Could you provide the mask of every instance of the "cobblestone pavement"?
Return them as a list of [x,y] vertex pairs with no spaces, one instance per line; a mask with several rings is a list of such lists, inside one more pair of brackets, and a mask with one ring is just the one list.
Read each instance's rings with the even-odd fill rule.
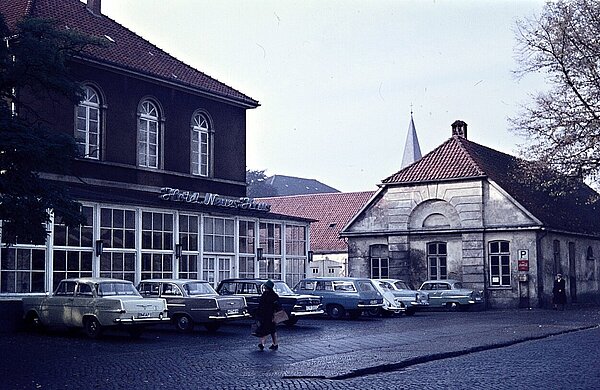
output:
[[573,307],[563,312],[537,309],[457,313],[439,312],[423,312],[411,317],[387,318],[362,318],[358,320],[301,319],[296,327],[280,327],[280,350],[259,352],[256,338],[249,336],[250,321],[228,324],[213,334],[199,328],[190,334],[179,334],[169,327],[151,328],[138,340],[131,340],[125,334],[111,333],[99,340],[89,340],[79,333],[53,331],[42,334],[12,333],[0,334],[0,388],[13,389],[149,389],[162,388],[195,389],[249,389],[264,388],[299,389],[355,389],[382,386],[389,388],[473,388],[483,386],[490,388],[565,388],[600,388],[600,329],[600,309]]

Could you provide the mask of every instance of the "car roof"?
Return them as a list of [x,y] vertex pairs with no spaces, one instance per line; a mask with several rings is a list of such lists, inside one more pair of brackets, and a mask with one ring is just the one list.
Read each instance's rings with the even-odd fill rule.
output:
[[356,281],[360,280],[363,281],[365,280],[370,281],[371,279],[363,277],[309,277],[311,278],[306,278],[302,280],[305,281],[320,281],[318,280],[325,281]]
[[459,280],[451,279],[445,279],[441,280],[427,280],[423,282],[423,284],[426,283],[443,283],[441,282],[453,284],[459,282],[460,284],[460,281]]
[[210,283],[208,282],[203,280],[195,279],[145,279],[140,281],[140,283],[147,283],[151,282],[160,283],[184,283],[191,282]]
[[271,280],[275,283],[279,282],[283,282],[283,280],[276,279],[272,279],[252,278],[230,278],[228,279],[224,279],[219,283],[230,282],[256,282],[265,283],[269,280]]
[[132,283],[131,281],[120,279],[113,278],[91,277],[82,277],[80,278],[70,278],[62,279],[61,282],[65,281],[69,282],[88,283],[92,283],[113,282],[117,282]]

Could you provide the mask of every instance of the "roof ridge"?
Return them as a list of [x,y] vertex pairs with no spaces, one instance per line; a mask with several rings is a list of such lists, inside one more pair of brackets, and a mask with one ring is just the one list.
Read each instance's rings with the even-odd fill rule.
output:
[[[459,146],[461,150],[465,152],[469,161],[473,164],[483,177],[484,176],[489,176],[489,175],[480,165],[473,157],[470,152],[465,146],[462,141],[466,141],[470,143],[472,142],[463,137],[455,135],[453,135],[452,138],[455,139]],[[474,143],[473,144],[480,146],[482,146],[478,144]]]

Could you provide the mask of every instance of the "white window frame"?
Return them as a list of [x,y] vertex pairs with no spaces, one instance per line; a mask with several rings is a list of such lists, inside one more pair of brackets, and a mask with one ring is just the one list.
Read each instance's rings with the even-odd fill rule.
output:
[[[99,160],[100,158],[101,116],[101,103],[99,93],[93,88],[89,86],[84,86],[83,91],[83,99],[75,108],[75,138],[80,151],[84,158]],[[94,127],[96,127],[96,132],[94,133]]]
[[191,174],[206,177],[210,176],[211,158],[211,131],[212,127],[209,117],[204,113],[200,112],[196,112],[192,118],[191,139],[190,151],[191,151],[190,159],[191,163]]
[[140,109],[138,115],[137,134],[138,132],[138,165],[145,168],[158,169],[160,156],[160,116],[158,106],[150,100],[146,99],[140,105]]

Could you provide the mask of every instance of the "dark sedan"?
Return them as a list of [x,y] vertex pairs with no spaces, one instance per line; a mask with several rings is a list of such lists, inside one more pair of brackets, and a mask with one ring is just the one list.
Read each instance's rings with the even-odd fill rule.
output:
[[[284,310],[287,312],[289,319],[283,323],[287,325],[295,325],[300,317],[310,315],[319,315],[324,313],[321,303],[321,298],[317,296],[296,294],[290,288],[284,281],[278,280],[274,280],[274,291],[280,296],[279,300]],[[256,310],[263,290],[263,285],[268,279],[225,279],[220,282],[216,290],[221,295],[236,295],[243,296],[246,300],[250,314],[254,316]]]

